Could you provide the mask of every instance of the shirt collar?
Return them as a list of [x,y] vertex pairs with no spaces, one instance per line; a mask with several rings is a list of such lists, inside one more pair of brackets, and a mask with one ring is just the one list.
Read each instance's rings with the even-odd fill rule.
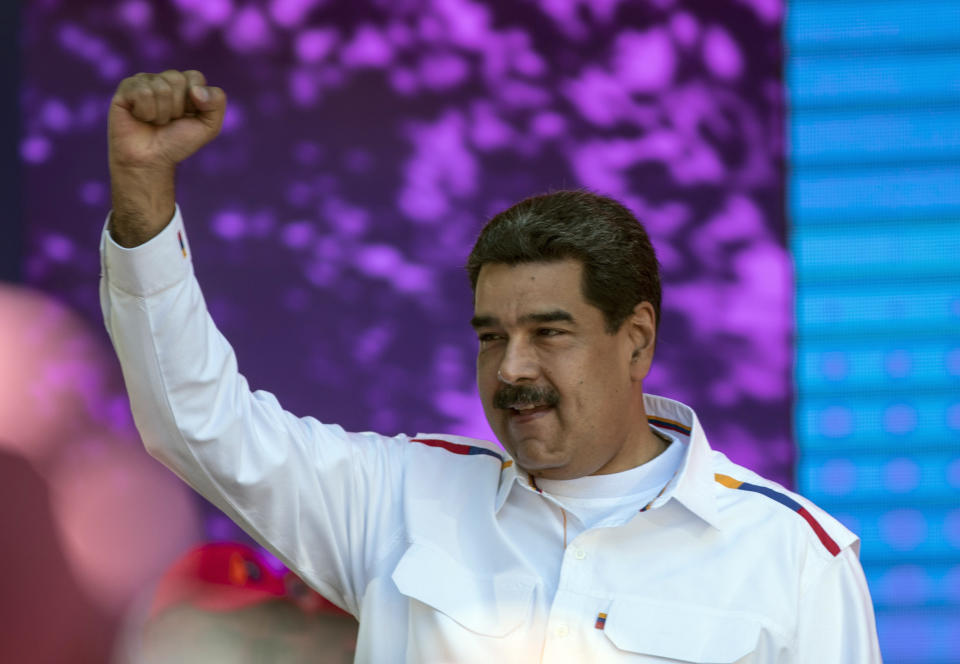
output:
[[530,482],[528,474],[519,472],[514,461],[508,457],[502,465],[499,489],[496,496],[495,509],[495,514],[499,512],[509,495],[514,485],[518,481]]
[[[661,496],[651,506],[651,510],[664,504],[672,498],[676,500],[694,514],[716,529],[720,527],[719,511],[716,504],[712,463],[712,451],[693,409],[679,402],[663,397],[644,394],[644,405],[651,425],[669,432],[685,446],[684,456],[677,473]],[[498,492],[496,497],[495,512],[499,512],[516,483],[525,483],[537,490],[526,473],[519,470],[511,459],[507,459],[503,464]]]
[[662,496],[653,503],[651,509],[658,507],[673,498],[697,516],[716,529],[720,527],[719,511],[716,503],[715,484],[712,461],[712,451],[694,410],[679,402],[664,397],[644,394],[644,405],[651,425],[669,431],[686,447],[679,471]]

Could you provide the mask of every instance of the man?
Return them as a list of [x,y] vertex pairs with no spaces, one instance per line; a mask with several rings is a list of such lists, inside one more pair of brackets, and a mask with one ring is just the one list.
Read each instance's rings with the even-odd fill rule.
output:
[[486,226],[467,263],[475,295],[479,391],[488,420],[508,454],[489,442],[439,435],[389,437],[352,433],[286,412],[268,392],[250,392],[230,348],[208,317],[192,268],[184,223],[174,201],[174,166],[217,135],[226,105],[224,91],[207,85],[200,72],[166,72],[123,80],[111,104],[109,139],[114,208],[103,241],[102,303],[107,326],[123,368],[136,422],[148,450],[284,560],[299,576],[361,621],[356,653],[359,662],[879,662],[871,602],[857,557],[858,539],[816,506],[712,452],[691,408],[667,399],[642,394],[642,384],[652,360],[661,298],[655,255],[644,230],[622,205],[584,192],[562,192],[529,199],[498,215]]

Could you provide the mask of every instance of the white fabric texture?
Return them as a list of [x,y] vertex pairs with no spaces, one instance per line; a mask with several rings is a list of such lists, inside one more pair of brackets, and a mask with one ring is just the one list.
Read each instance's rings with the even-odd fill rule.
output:
[[544,492],[557,500],[576,521],[568,520],[568,529],[577,534],[585,529],[601,525],[622,523],[641,507],[651,502],[678,471],[683,459],[683,446],[665,431],[659,432],[671,442],[663,453],[643,465],[614,474],[590,476],[567,480],[538,479],[537,486]]
[[[105,322],[121,364],[135,420],[147,450],[279,557],[303,579],[360,620],[356,662],[379,664],[398,662],[516,663],[660,662],[869,664],[880,661],[872,606],[858,558],[856,537],[815,505],[712,451],[692,409],[667,398],[644,396],[650,422],[672,436],[676,459],[663,493],[643,513],[645,490],[633,510],[615,510],[594,527],[570,533],[564,548],[562,500],[540,492],[495,443],[444,435],[397,436],[357,433],[286,412],[269,392],[249,390],[229,344],[212,323],[195,276],[179,208],[167,228],[147,244],[125,250],[103,233],[101,299]],[[838,549],[836,556],[801,513],[760,492],[730,487],[731,480],[766,489],[805,508]]]

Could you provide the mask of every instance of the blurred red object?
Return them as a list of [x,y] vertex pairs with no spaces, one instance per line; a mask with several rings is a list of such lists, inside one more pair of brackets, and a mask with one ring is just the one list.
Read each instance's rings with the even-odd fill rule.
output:
[[284,662],[290,664],[341,664],[352,661],[356,646],[357,623],[351,616],[333,605],[303,583],[298,577],[252,547],[242,543],[222,542],[198,545],[175,562],[161,578],[147,604],[130,612],[112,664],[258,664],[262,662]]
[[277,572],[253,548],[243,543],[222,542],[204,544],[193,549],[173,564],[160,580],[153,598],[149,614],[152,619],[169,607],[187,603],[197,608],[209,611],[232,611],[270,600],[284,599],[311,613],[326,613],[350,616],[307,585],[291,571]]

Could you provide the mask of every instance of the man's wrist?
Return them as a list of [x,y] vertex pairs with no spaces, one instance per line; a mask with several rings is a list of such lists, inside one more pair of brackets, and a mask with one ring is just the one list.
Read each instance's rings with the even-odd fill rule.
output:
[[111,173],[112,203],[113,209],[109,225],[110,234],[117,243],[128,248],[140,245],[156,236],[169,222],[175,211],[175,173],[173,167],[153,169],[112,168]]
[[130,295],[148,297],[178,283],[192,272],[191,254],[187,235],[179,211],[176,207],[172,219],[149,241],[130,247],[123,246],[113,238],[111,233],[106,233],[101,245],[104,275],[112,286]]

